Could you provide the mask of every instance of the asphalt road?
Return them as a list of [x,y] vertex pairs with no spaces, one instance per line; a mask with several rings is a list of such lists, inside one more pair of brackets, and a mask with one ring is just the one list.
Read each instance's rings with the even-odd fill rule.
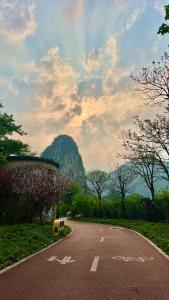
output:
[[67,222],[74,230],[72,236],[56,244],[47,250],[35,256],[14,268],[0,275],[0,300],[9,300],[75,300],[108,300],[112,299],[133,300],[150,300],[169,300],[169,261],[164,257],[144,239],[131,231],[113,226],[75,222]]

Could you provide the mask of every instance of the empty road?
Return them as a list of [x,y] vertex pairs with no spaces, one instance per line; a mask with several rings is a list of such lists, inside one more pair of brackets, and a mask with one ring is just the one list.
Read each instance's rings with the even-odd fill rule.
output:
[[47,250],[35,256],[14,268],[0,275],[0,300],[85,300],[119,300],[138,300],[151,300],[169,300],[169,261],[164,257],[144,239],[135,233],[128,230],[113,226],[70,221],[66,223],[73,228],[73,234],[69,237],[53,246]]

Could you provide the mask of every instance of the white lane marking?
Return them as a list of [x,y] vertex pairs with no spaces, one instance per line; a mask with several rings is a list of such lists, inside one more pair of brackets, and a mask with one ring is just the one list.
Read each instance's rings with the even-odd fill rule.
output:
[[116,230],[120,230],[125,228],[117,227],[109,227],[110,230],[113,230],[111,229]]
[[99,260],[99,256],[95,256],[91,267],[90,272],[96,272],[97,270],[97,268]]
[[103,242],[104,241],[104,237],[101,237],[100,242]]
[[52,256],[46,260],[50,262],[56,261],[63,265],[64,263],[64,265],[68,263],[75,262],[75,260],[71,260],[71,256],[66,256],[61,260],[58,259],[57,256]]
[[112,258],[112,259],[119,260],[121,260],[125,262],[134,261],[141,262],[145,263],[143,262],[151,261],[155,258],[151,257],[129,257],[119,256],[115,256],[113,257]]

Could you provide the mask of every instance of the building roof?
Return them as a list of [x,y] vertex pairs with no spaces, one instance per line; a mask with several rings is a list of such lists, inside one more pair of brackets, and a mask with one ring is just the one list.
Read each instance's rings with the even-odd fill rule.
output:
[[31,161],[44,162],[52,165],[56,167],[57,168],[61,167],[60,166],[60,165],[51,159],[43,158],[32,156],[8,156],[7,159],[7,161]]

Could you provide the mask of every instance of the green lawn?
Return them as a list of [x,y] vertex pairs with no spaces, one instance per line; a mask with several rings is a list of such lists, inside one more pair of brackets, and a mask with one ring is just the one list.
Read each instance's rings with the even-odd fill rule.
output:
[[74,218],[73,220],[98,223],[115,225],[124,227],[132,229],[142,234],[153,242],[167,254],[169,255],[169,224],[165,223],[157,223],[140,220],[111,219],[87,218],[81,217],[79,218]]
[[45,247],[70,233],[71,229],[67,226],[64,227],[64,230],[59,230],[61,231],[53,235],[52,230],[52,225],[44,225],[42,226],[38,224],[16,224],[14,225],[1,225],[0,228],[0,270],[7,266],[17,261],[18,261],[24,257],[29,255]]

